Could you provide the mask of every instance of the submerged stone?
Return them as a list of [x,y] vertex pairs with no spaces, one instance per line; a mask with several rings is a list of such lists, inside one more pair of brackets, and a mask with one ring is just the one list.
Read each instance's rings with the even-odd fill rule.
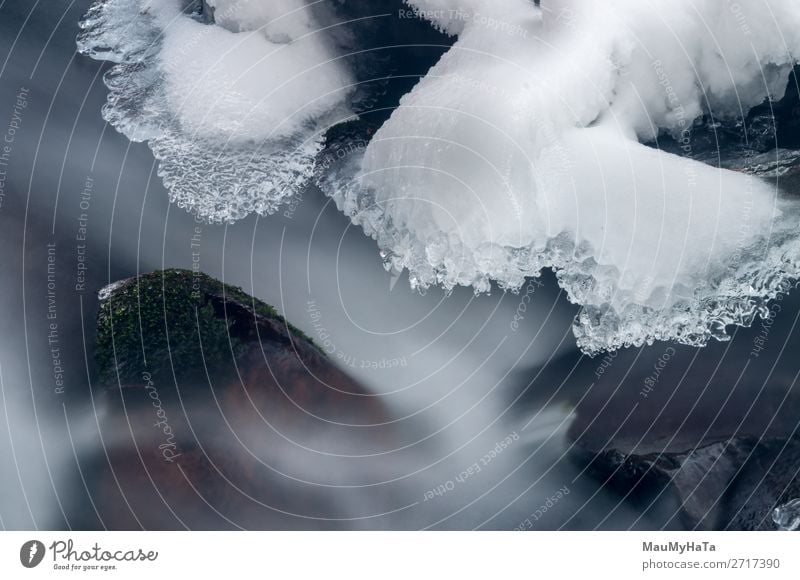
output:
[[101,292],[97,339],[98,380],[94,397],[103,446],[82,459],[84,484],[95,512],[84,510],[70,518],[73,527],[121,529],[226,529],[240,527],[254,529],[309,527],[343,527],[361,488],[346,482],[361,483],[365,461],[392,446],[389,414],[379,399],[333,364],[309,339],[266,304],[237,289],[198,272],[165,269],[110,285]]
[[[699,353],[667,346],[646,351],[621,353],[594,384],[575,409],[576,419],[569,429],[572,456],[591,475],[647,510],[659,498],[673,498],[677,505],[674,515],[688,529],[775,530],[770,516],[775,507],[800,494],[797,467],[800,463],[800,439],[796,435],[799,395],[791,379],[777,370],[768,385],[755,381],[761,365],[740,358],[728,372],[719,368],[725,352]],[[673,354],[667,359],[657,355],[667,349]]]

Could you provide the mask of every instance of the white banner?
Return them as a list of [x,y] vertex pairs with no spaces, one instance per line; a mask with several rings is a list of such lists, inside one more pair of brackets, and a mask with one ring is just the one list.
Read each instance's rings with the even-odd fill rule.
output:
[[745,533],[589,532],[585,533],[509,532],[291,532],[287,533],[267,532],[7,532],[0,534],[0,578],[101,578],[130,579],[184,577],[195,572],[201,578],[249,578],[258,572],[259,578],[384,579],[432,578],[438,576],[453,578],[580,578],[577,574],[624,579],[688,577],[705,578],[799,578],[798,535],[781,532]]

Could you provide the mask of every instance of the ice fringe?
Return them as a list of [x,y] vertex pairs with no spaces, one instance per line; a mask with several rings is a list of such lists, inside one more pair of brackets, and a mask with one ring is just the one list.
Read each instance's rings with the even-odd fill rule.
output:
[[[352,116],[346,104],[350,78],[326,47],[324,41],[294,2],[268,3],[259,11],[257,2],[214,1],[216,19],[229,27],[202,24],[185,14],[181,0],[104,0],[92,6],[82,22],[77,48],[92,58],[116,63],[103,78],[110,92],[102,116],[132,141],[146,141],[158,162],[158,171],[173,202],[212,222],[232,222],[254,212],[264,215],[271,214],[309,182],[326,128]],[[274,33],[271,22],[284,23],[293,36]],[[257,17],[268,20],[252,30],[244,19]]]
[[583,307],[573,327],[579,346],[589,354],[666,339],[702,347],[711,337],[726,341],[730,325],[749,326],[758,315],[767,316],[768,301],[790,290],[798,277],[798,204],[758,178],[696,162],[640,145],[664,132],[689,145],[693,120],[704,112],[722,120],[738,118],[765,99],[780,99],[800,48],[800,6],[783,0],[735,4],[685,0],[678,2],[617,0],[604,2],[542,0],[540,11],[526,0],[412,0],[417,14],[459,38],[455,45],[402,102],[363,153],[318,182],[345,213],[379,243],[388,270],[409,269],[415,287],[468,285],[483,293],[494,283],[514,291],[543,268],[553,268],[570,299]]
[[[579,346],[588,353],[668,339],[699,346],[711,338],[726,339],[728,325],[750,325],[757,315],[766,316],[768,301],[790,290],[798,276],[797,205],[757,179],[649,149],[637,143],[665,132],[682,141],[697,114],[734,118],[767,98],[779,98],[799,48],[800,8],[786,0],[756,0],[746,4],[701,0],[608,0],[542,0],[540,9],[528,0],[412,0],[416,16],[457,37],[456,44],[410,94],[366,148],[346,157],[319,176],[318,185],[378,243],[388,270],[409,269],[414,287],[467,285],[486,293],[494,282],[513,292],[543,268],[553,268],[571,300],[583,307],[574,327]],[[219,25],[205,26],[180,13],[180,2],[106,0],[91,8],[78,41],[82,53],[117,63],[105,77],[111,94],[103,116],[130,139],[149,141],[172,200],[212,221],[232,221],[253,212],[269,214],[310,181],[326,128],[348,117],[348,76],[314,31],[301,0],[259,1],[213,0]],[[288,93],[266,99],[282,87],[250,73],[267,70],[289,82]],[[291,80],[318,65],[320,74],[292,89]]]

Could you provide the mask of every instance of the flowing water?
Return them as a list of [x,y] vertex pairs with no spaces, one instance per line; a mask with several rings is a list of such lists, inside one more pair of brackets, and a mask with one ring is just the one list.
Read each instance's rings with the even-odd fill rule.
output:
[[351,497],[346,509],[352,519],[340,525],[355,528],[621,529],[676,526],[666,501],[641,514],[569,461],[564,433],[570,421],[570,404],[590,385],[580,382],[527,386],[538,370],[577,352],[571,326],[576,313],[551,276],[529,284],[518,294],[495,291],[478,296],[461,287],[449,295],[432,288],[423,295],[410,289],[406,274],[398,278],[386,272],[374,244],[317,189],[309,187],[280,212],[267,218],[251,216],[230,225],[209,225],[168,201],[150,150],[119,135],[99,115],[108,93],[101,80],[107,66],[76,54],[77,24],[89,6],[89,1],[0,1],[0,135],[7,136],[0,211],[0,237],[4,251],[0,296],[0,418],[0,460],[5,467],[0,475],[0,524],[8,529],[70,528],[92,507],[84,486],[93,466],[82,458],[114,450],[113,434],[99,429],[105,410],[93,395],[91,364],[98,291],[109,282],[168,267],[198,268],[271,304],[327,351],[330,359],[361,381],[386,404],[406,446],[366,460],[351,474],[346,463],[328,459],[291,466],[292,475],[335,484],[350,475],[363,482],[394,480]]

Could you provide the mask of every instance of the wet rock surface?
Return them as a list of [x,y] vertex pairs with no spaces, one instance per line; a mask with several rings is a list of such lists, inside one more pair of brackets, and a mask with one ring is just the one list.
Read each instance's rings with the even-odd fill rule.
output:
[[[798,429],[800,393],[796,387],[798,365],[793,357],[780,354],[798,347],[790,316],[740,332],[730,344],[715,344],[701,350],[660,345],[637,351],[619,353],[614,359],[595,359],[588,393],[576,402],[576,419],[568,432],[574,459],[599,480],[646,507],[662,495],[678,499],[677,518],[689,529],[775,529],[770,516],[776,506],[797,496],[800,440]],[[765,328],[769,330],[770,346],[765,341]]]
[[723,498],[722,511],[723,517],[718,523],[721,528],[731,530],[773,530],[778,529],[773,517],[774,509],[800,497],[800,440],[795,437],[789,440],[778,439],[770,442],[760,442],[751,456],[735,479],[729,493]]
[[680,137],[661,135],[651,146],[682,156],[689,157],[718,167],[748,173],[757,177],[772,180],[785,194],[800,195],[800,82],[800,65],[789,74],[784,96],[776,100],[767,100],[738,118],[717,118],[709,114],[695,120]]
[[688,529],[775,530],[771,512],[778,506],[800,496],[800,425],[800,391],[797,384],[800,368],[798,360],[800,299],[796,289],[772,303],[769,319],[755,318],[751,327],[738,329],[730,342],[712,342],[702,350],[660,342],[640,349],[627,349],[589,359],[576,351],[524,375],[520,392],[512,392],[517,410],[525,416],[542,405],[568,404],[576,416],[567,433],[568,453],[583,471],[617,493],[621,503],[632,504],[643,512],[668,509],[668,519]]
[[352,506],[366,477],[369,455],[382,451],[390,440],[388,414],[378,399],[332,364],[314,344],[267,305],[202,274],[181,270],[167,270],[120,282],[102,291],[98,325],[97,363],[100,380],[94,388],[102,435],[102,451],[87,462],[85,481],[95,511],[74,519],[89,528],[133,529],[340,528],[354,515]]
[[701,438],[696,444],[682,450],[675,450],[686,446],[667,447],[655,452],[643,451],[635,447],[617,447],[617,441],[612,441],[610,447],[598,449],[583,440],[576,441],[574,456],[593,475],[622,494],[645,504],[660,494],[674,494],[680,504],[676,514],[686,528],[705,530],[776,530],[771,514],[776,507],[798,495],[800,484],[797,474],[800,445],[797,440],[777,439],[766,441],[754,437],[735,436],[713,444]]
[[326,132],[324,148],[317,157],[317,177],[321,178],[333,168],[338,168],[363,151],[379,128],[384,124],[399,105],[402,97],[407,94],[454,43],[456,39],[438,31],[423,18],[413,16],[409,5],[402,0],[388,0],[379,4],[371,0],[346,0],[342,1],[314,3],[312,9],[318,21],[330,27],[329,33],[356,79],[356,91],[352,104],[356,118],[332,127]]
[[184,12],[191,15],[196,20],[205,24],[215,24],[214,11],[214,7],[210,5],[206,0],[184,0]]

